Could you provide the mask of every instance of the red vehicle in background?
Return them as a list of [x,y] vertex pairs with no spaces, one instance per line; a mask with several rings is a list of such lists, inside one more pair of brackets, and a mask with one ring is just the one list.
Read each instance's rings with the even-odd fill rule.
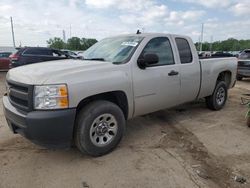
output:
[[0,52],[0,71],[10,70],[9,69],[9,68],[11,61],[9,57],[12,53],[10,52]]

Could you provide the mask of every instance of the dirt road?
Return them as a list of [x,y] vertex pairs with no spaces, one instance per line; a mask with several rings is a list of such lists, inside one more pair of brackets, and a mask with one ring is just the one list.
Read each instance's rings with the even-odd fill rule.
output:
[[[141,187],[145,188],[154,187],[182,188],[209,187],[213,188],[240,187],[250,187],[250,129],[245,126],[245,117],[246,107],[239,104],[240,100],[241,94],[250,93],[250,80],[246,80],[238,83],[234,89],[230,90],[229,100],[226,106],[222,111],[214,112],[207,109],[206,108],[203,100],[188,104],[169,110],[162,111],[141,117],[136,118],[128,122],[126,135],[117,149],[108,155],[98,158],[94,158],[80,154],[76,149],[62,150],[49,150],[33,144],[19,135],[13,135],[7,127],[1,107],[0,114],[0,188],[17,187],[21,187],[25,188],[30,187],[50,187],[54,188],[73,187],[79,188],[88,187],[98,188],[99,187],[105,187],[109,188],[114,187]],[[0,74],[0,93],[3,94],[4,90],[4,74]],[[236,176],[243,177],[247,180],[246,184],[237,183],[233,178]]]

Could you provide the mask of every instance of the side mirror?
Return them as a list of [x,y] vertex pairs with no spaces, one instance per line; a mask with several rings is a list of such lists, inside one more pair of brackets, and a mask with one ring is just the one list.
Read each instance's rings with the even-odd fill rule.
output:
[[148,66],[155,64],[157,64],[159,62],[159,58],[158,55],[151,53],[153,54],[146,54],[142,57],[139,58],[137,62],[137,63],[139,67],[139,68],[144,69]]

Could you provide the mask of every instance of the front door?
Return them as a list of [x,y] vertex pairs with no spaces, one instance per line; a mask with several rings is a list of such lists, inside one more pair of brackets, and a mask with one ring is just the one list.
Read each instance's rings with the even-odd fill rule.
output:
[[134,105],[135,109],[134,114],[136,116],[156,111],[162,109],[174,106],[179,104],[180,88],[180,83],[179,66],[175,62],[174,56],[171,43],[168,37],[157,37],[149,40],[142,51],[139,58],[143,57],[146,54],[156,54],[159,58],[159,62],[153,65],[147,66],[146,69],[141,69],[136,65],[133,69],[133,79],[134,101]]

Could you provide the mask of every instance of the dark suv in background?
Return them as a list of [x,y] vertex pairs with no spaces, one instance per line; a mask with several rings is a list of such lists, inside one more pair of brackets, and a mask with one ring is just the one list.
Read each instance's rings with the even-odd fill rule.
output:
[[68,55],[59,50],[49,48],[41,47],[23,47],[25,48],[20,48],[16,53],[10,56],[11,62],[11,68],[28,64],[36,63],[41,62],[55,60],[67,59],[68,57]]
[[237,80],[242,80],[244,78],[250,77],[250,49],[245,49],[247,50],[242,51],[239,56],[238,59],[238,65]]

